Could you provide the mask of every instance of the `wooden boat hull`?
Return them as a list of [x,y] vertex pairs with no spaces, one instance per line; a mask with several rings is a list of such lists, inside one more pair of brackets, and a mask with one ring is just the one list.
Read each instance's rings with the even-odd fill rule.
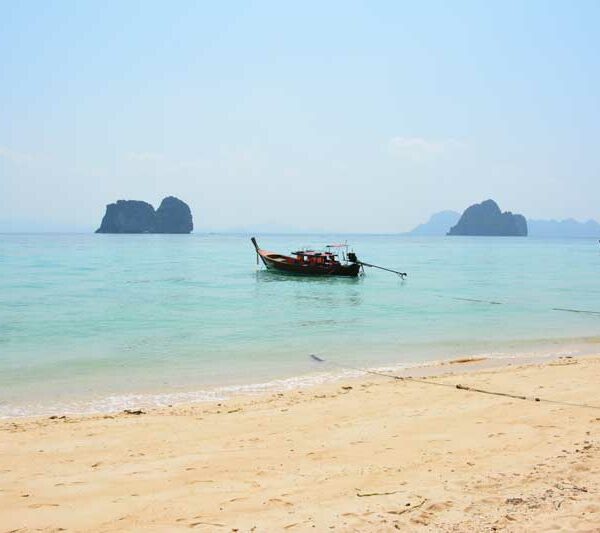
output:
[[295,264],[279,261],[275,258],[273,258],[268,255],[264,255],[259,252],[259,255],[267,269],[293,275],[312,276],[329,276],[358,277],[360,269],[360,264],[338,265],[330,267],[320,267],[315,265]]
[[337,262],[334,264],[311,264],[299,261],[292,257],[275,253],[260,249],[254,237],[251,239],[258,255],[267,269],[287,274],[304,276],[323,277],[327,276],[358,277],[361,266],[359,263],[350,263],[344,264]]

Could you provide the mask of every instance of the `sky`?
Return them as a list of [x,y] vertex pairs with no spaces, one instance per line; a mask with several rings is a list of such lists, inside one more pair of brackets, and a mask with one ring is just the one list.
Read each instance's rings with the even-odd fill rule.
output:
[[197,232],[262,225],[340,232],[398,232],[408,230],[444,208],[461,211],[471,204],[492,197],[502,208],[533,218],[600,218],[600,1],[539,1],[455,2],[370,1],[290,2],[15,1],[0,0],[0,231],[90,231],[99,226],[106,204],[121,199],[141,199],[158,206],[163,196],[176,195],[191,206]]

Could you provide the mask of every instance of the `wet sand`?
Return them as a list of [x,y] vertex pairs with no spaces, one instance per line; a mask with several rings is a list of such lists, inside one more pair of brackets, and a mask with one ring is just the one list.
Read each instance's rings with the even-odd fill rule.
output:
[[[241,397],[217,404],[200,404],[126,414],[5,420],[0,422],[0,532],[28,530],[127,531],[137,530],[268,531],[600,531],[600,409],[516,399],[370,375],[323,386],[256,397]],[[589,357],[499,368],[485,368],[480,361],[463,361],[448,366],[454,374],[428,377],[427,381],[600,406],[600,357]]]

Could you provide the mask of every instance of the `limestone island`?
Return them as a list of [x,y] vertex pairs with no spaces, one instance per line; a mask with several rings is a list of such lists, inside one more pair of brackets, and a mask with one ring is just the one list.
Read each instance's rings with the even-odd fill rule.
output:
[[472,205],[466,209],[460,218],[457,224],[450,229],[447,235],[454,236],[458,235],[463,236],[527,236],[528,233],[527,222],[524,216],[519,214],[514,214],[510,212],[502,212],[496,202],[490,199],[481,203]]
[[106,211],[100,226],[95,233],[137,234],[142,233],[177,234],[189,234],[193,229],[193,222],[191,210],[185,202],[173,196],[169,196],[163,199],[158,209],[154,210],[153,206],[147,202],[135,200],[119,200],[106,206]]

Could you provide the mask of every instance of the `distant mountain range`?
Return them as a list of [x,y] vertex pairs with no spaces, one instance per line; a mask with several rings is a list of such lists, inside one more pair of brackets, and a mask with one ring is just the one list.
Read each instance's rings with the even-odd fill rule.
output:
[[[576,238],[595,238],[600,239],[600,223],[591,219],[585,222],[580,222],[571,218],[563,220],[537,220],[527,219],[528,231],[529,236],[533,237]],[[433,214],[428,221],[415,227],[412,231],[408,232],[409,235],[418,236],[445,236],[452,226],[456,225],[461,216],[458,212],[447,210]]]
[[537,237],[566,237],[589,238],[600,238],[600,223],[591,219],[585,222],[580,222],[571,218],[559,221],[555,220],[528,220],[529,235]]
[[461,217],[461,213],[449,210],[434,213],[427,222],[419,225],[409,232],[410,235],[419,236],[445,236],[451,227],[455,225]]

